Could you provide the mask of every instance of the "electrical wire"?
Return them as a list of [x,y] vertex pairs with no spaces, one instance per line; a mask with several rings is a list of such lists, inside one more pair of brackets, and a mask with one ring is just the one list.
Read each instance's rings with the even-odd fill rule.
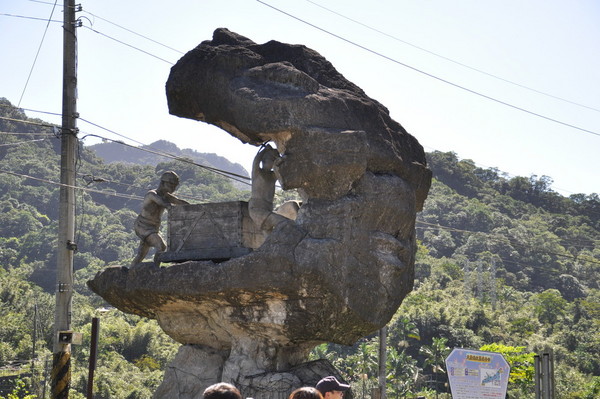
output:
[[[321,31],[325,33],[387,60],[454,87],[505,106],[557,124],[597,136],[600,136],[600,133],[571,124],[512,104],[507,102],[455,83],[414,67],[366,47],[327,30],[293,15],[269,4],[261,0],[256,0],[257,2]],[[83,25],[83,27],[112,40],[169,64],[174,65],[172,62],[146,51],[105,34],[90,27]],[[0,15],[15,16],[15,15],[0,13]],[[37,19],[39,18],[26,17],[26,18]]]
[[[109,129],[80,117],[79,120],[128,140],[129,140],[147,148],[143,148],[131,145],[118,140],[111,139],[106,137],[94,134],[86,134],[80,139],[83,140],[89,136],[95,137],[146,152],[194,165],[213,172],[220,175],[244,184],[250,185],[249,181],[251,180],[249,177],[226,171],[197,163],[187,158],[179,157],[178,156],[157,150],[139,141],[130,138],[113,130]],[[56,125],[52,125],[5,117],[0,117],[0,119],[24,123],[41,126],[50,127],[57,129]],[[55,113],[35,110],[31,110],[29,111],[53,114]],[[9,107],[9,106],[1,104],[0,106]]]
[[[345,38],[309,22],[271,5],[261,0],[256,1],[283,14],[299,21],[323,32],[357,47],[387,60],[454,87],[486,99],[508,107],[557,124],[600,137],[600,133],[571,124],[518,106],[455,83],[422,70],[402,62]],[[169,64],[174,66],[174,63],[144,50],[103,33],[90,27],[82,26],[96,33],[112,40]],[[0,13],[0,15],[33,19],[41,19],[39,18],[29,17],[10,14]],[[578,105],[595,110],[596,109],[551,95],[550,96]],[[540,92],[538,93],[548,95],[547,93]],[[53,20],[51,22],[61,22]]]
[[[80,25],[83,27],[88,29],[97,34],[123,45],[150,56],[166,63],[170,65],[174,65],[173,62],[165,59],[142,49],[106,34],[85,25]],[[41,20],[45,21],[50,22],[62,23],[64,21],[53,20],[49,20],[41,18],[19,15],[4,13],[0,13],[0,16],[16,17],[21,18],[35,20]]]
[[[34,180],[38,181],[63,187],[73,188],[79,190],[106,195],[129,199],[143,200],[143,197],[130,194],[123,194],[118,192],[97,190],[84,187],[74,186],[61,183],[24,174],[4,170],[0,169],[0,173],[3,173],[15,176]],[[487,235],[492,235],[484,232],[471,231],[462,229],[458,229],[431,223],[421,221],[417,221],[416,224],[421,224],[426,226],[425,228],[415,227],[418,229],[431,229],[452,231],[453,232],[468,233],[472,234],[477,233]],[[508,238],[512,245],[531,250],[535,252],[567,258],[577,261],[577,257],[570,255],[561,254],[550,251],[538,250],[528,245],[515,242],[509,236]],[[589,259],[584,260],[590,263],[600,264],[600,261]]]
[[[418,220],[416,223],[424,225],[429,226],[429,229],[433,230],[434,229],[438,229],[461,233],[475,233],[488,235],[492,235],[495,233],[489,233],[478,231],[474,231],[454,228],[437,224]],[[600,239],[588,239],[588,241],[596,243],[600,243]],[[571,239],[562,239],[558,238],[562,241],[568,242],[571,241],[576,241]],[[593,249],[593,247],[589,246],[582,246],[589,249]],[[581,243],[581,241],[577,241],[575,242]]]
[[13,105],[4,104],[0,104],[0,107],[11,108],[12,108],[19,111],[26,111],[51,115],[58,116],[62,116],[62,113],[58,113],[54,112],[31,109],[19,107],[17,107]]
[[152,154],[161,156],[185,163],[191,164],[213,172],[220,175],[245,184],[250,184],[250,183],[236,179],[234,176],[250,180],[248,177],[229,172],[203,165],[197,163],[187,158],[175,156],[175,155],[145,148],[139,147],[134,146],[123,142],[119,140],[114,140],[101,136],[93,134],[88,134],[81,139],[83,139],[88,136],[96,137],[135,149]]
[[102,36],[133,49],[162,61],[170,65],[174,65],[174,63],[158,56],[132,45],[120,40],[92,28],[85,25],[82,25],[83,27],[88,29]]
[[[487,236],[491,236],[492,234],[484,232],[473,231],[461,229],[454,228],[437,224],[420,221],[416,221],[417,224],[421,224],[426,226],[426,228],[421,228],[417,227],[415,228],[422,229],[433,229],[444,230],[453,232],[473,234],[482,234]],[[520,243],[514,239],[505,235],[501,235],[507,238],[511,243],[512,245],[526,249],[528,249],[534,252],[557,256],[571,259],[577,261],[577,257],[572,255],[567,255],[545,250],[539,250],[529,245]],[[600,264],[600,261],[588,259],[585,261],[591,263]],[[591,240],[595,242],[600,241],[600,240]],[[588,247],[589,249],[593,249],[592,247]]]
[[34,142],[43,141],[47,140],[47,138],[43,138],[45,139],[35,139],[24,141],[17,142],[11,143],[0,144],[0,147],[11,146],[17,146]]
[[[172,154],[162,153],[156,150],[152,152],[143,148],[128,145],[118,140],[114,140],[98,135],[93,135],[102,139],[121,144],[143,151],[154,153],[158,155],[164,156],[184,162],[189,162],[189,160],[185,158],[180,158]],[[134,139],[130,138],[112,130],[106,128],[82,118],[79,119],[82,121],[104,130],[121,137],[139,144],[146,147],[147,145]],[[60,116],[62,114],[51,112],[25,108],[18,108],[19,110],[23,110],[33,112]],[[2,119],[38,125],[40,124],[24,120],[14,119],[15,118],[0,117]],[[56,125],[41,124],[41,126],[53,127],[54,129],[58,129]],[[11,105],[0,104],[0,107],[17,108]],[[491,169],[496,169],[491,167],[479,164],[475,166]],[[244,176],[233,174],[235,176],[247,180],[251,180],[246,176]],[[0,132],[0,133],[13,134],[29,134],[27,133]],[[227,174],[232,173],[216,169],[214,170]],[[250,184],[246,181],[241,181],[236,179],[232,179],[245,184]],[[209,169],[215,169],[202,165],[197,165]],[[428,147],[431,151],[438,151],[434,148]],[[566,191],[573,194],[573,192],[556,188],[557,190]],[[50,133],[30,133],[33,134],[52,134]],[[506,176],[511,176],[509,173],[503,172]]]
[[34,3],[46,4],[48,5],[52,5],[55,3],[49,2],[48,2],[40,0],[27,0]]
[[577,106],[595,111],[600,112],[600,109],[592,107],[566,99],[555,95],[538,90],[510,80],[468,65],[439,54],[401,39],[395,36],[382,31],[347,16],[317,3],[311,0],[304,0],[327,11],[343,18],[394,40],[402,43],[455,64],[479,73],[533,92]]
[[[437,231],[444,230],[456,232],[461,233],[467,233],[492,235],[493,234],[483,232],[479,232],[459,230],[449,230],[452,228],[444,228],[443,226],[431,227],[421,227],[417,226],[416,229],[424,231]],[[573,240],[566,240],[559,237],[558,239],[563,246],[573,247],[581,249],[595,250],[595,246],[589,244],[585,244],[580,241],[577,241],[577,244],[569,243]],[[594,242],[599,242],[600,240],[588,240]],[[498,236],[506,236],[502,234],[498,234]],[[425,223],[419,221],[416,223]]]
[[24,87],[19,100],[17,107],[19,107],[29,83],[31,77],[35,66],[46,36],[55,9],[56,8],[57,0],[55,0],[54,4],[46,25],[41,41],[39,45],[32,65]]
[[[86,10],[80,10],[84,13],[91,15],[93,18],[101,20],[119,28],[135,35],[151,42],[158,45],[182,55],[186,53],[160,42],[149,37],[141,34],[130,29],[126,27],[111,21],[96,14]],[[53,3],[44,1],[36,0],[29,0],[29,1],[42,4],[52,5],[56,3]]]
[[[97,177],[92,174],[84,174],[78,173],[79,177],[85,181],[87,186],[94,183],[102,183],[113,184],[135,189],[146,192],[148,191],[148,188],[137,186],[100,177]],[[178,197],[180,197],[195,200],[201,202],[206,202],[206,200],[189,195],[178,193]]]
[[178,53],[182,55],[186,53],[179,50],[159,42],[146,36],[129,29],[121,25],[115,23],[107,19],[101,17],[91,12],[84,10],[83,12],[88,14],[95,18],[99,19],[113,25],[126,31],[133,34],[145,39],[151,42]]
[[457,88],[475,95],[519,111],[571,128],[600,137],[600,133],[571,124],[540,114],[498,99],[450,81],[427,72],[402,62],[343,37],[293,15],[269,4],[261,0],[256,1],[285,15],[334,37],[361,49],[399,65],[431,78],[451,86]]
[[[128,140],[148,148],[137,147],[123,142],[119,140],[110,139],[106,137],[94,134],[87,134],[81,138],[83,139],[88,136],[96,137],[101,139],[106,140],[156,155],[158,155],[173,159],[178,161],[194,165],[203,168],[245,184],[249,184],[250,178],[245,176],[204,165],[199,164],[187,158],[181,157],[154,149],[151,147],[139,141],[130,138],[122,134],[80,117],[79,120]],[[237,180],[239,179],[243,179],[243,181]]]
[[55,136],[51,133],[37,132],[10,132],[0,131],[0,135],[13,135],[17,136],[22,135],[43,136],[50,136],[54,137]]
[[46,123],[33,122],[31,121],[18,119],[14,118],[4,117],[0,116],[0,120],[5,120],[9,121],[16,122],[33,125],[46,127],[57,128],[57,126]]
[[28,16],[19,15],[6,13],[0,13],[0,16],[4,16],[20,18],[25,19],[36,20],[47,21],[57,23],[61,23],[64,21],[56,20],[49,20],[45,18],[34,17]]
[[33,180],[62,187],[71,188],[78,190],[81,190],[94,193],[113,196],[128,199],[143,200],[143,197],[129,194],[124,194],[116,192],[91,189],[86,187],[75,186],[62,183],[46,179],[36,177],[24,174],[13,172],[0,169],[0,173],[3,173],[15,176]]

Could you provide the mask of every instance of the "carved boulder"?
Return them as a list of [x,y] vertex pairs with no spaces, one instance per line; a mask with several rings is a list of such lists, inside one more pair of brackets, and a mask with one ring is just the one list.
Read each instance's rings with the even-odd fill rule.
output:
[[[205,41],[182,57],[172,69],[166,87],[169,109],[172,114],[217,125],[242,141],[257,145],[267,141],[273,141],[281,155],[275,169],[283,189],[297,189],[304,199],[296,220],[278,224],[262,245],[249,254],[222,262],[198,261],[157,268],[150,265],[132,271],[124,267],[108,268],[87,283],[90,288],[122,311],[157,319],[164,331],[180,343],[196,348],[214,361],[215,378],[234,382],[243,387],[249,376],[265,373],[284,374],[305,361],[308,353],[315,345],[324,342],[350,344],[386,325],[412,287],[414,271],[416,213],[421,210],[429,188],[431,177],[421,145],[398,123],[391,119],[387,109],[341,75],[325,58],[305,46],[271,42],[259,44],[226,29],[216,29],[212,41]],[[311,382],[295,380],[297,385]]]

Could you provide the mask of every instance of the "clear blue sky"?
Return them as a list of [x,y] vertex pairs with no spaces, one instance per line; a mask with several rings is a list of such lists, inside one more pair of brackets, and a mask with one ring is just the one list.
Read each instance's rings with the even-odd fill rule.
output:
[[[203,40],[210,39],[215,28],[224,26],[259,43],[271,40],[305,45],[321,53],[344,75],[389,109],[392,116],[420,141],[426,150],[453,151],[483,167],[496,167],[512,176],[549,175],[554,181],[553,189],[564,195],[600,192],[600,2],[593,0],[563,1],[481,0],[390,0],[369,2],[349,0],[267,0],[263,1],[322,29],[312,27],[255,0],[185,0],[169,2],[152,0],[81,0],[83,12],[78,13],[84,26],[78,29],[79,56],[78,61],[79,93],[78,110],[84,119],[146,144],[164,138],[183,148],[191,148],[201,152],[215,152],[249,168],[257,148],[240,143],[225,132],[199,122],[184,120],[168,114],[164,89],[171,65]],[[62,91],[62,24],[51,22],[26,88],[26,83],[54,5],[54,1],[0,0],[0,13],[42,18],[38,20],[0,15],[0,95],[24,108],[60,113]],[[90,133],[122,139],[80,120],[81,136]],[[517,110],[515,106],[587,131],[576,129]],[[30,116],[60,124],[60,117],[26,112]],[[62,0],[57,3],[52,19],[62,21]],[[177,52],[141,37],[131,31],[171,47]]]

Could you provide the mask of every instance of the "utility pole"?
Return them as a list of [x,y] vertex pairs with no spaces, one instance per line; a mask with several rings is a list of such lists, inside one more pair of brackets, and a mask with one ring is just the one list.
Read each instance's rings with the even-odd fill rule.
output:
[[74,0],[64,0],[63,49],[63,83],[62,108],[60,194],[57,259],[56,288],[56,304],[54,328],[53,362],[51,383],[52,399],[68,399],[71,377],[71,345],[68,335],[60,333],[71,331],[71,307],[73,292],[73,255],[76,248],[74,241],[75,197],[75,155],[78,143],[76,121],[78,117],[76,106],[77,78],[77,67],[76,6]]
[[387,399],[386,386],[386,379],[387,349],[387,325],[379,329],[379,374],[378,378],[379,396],[380,399]]

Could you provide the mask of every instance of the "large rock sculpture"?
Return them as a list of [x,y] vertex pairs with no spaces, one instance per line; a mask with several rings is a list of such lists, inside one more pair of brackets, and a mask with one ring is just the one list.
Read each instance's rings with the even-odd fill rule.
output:
[[[297,189],[304,199],[296,220],[278,223],[263,245],[248,255],[222,262],[187,262],[167,267],[108,268],[87,283],[90,288],[122,311],[157,319],[166,333],[184,345],[166,374],[166,381],[155,396],[162,398],[196,398],[203,387],[218,380],[231,381],[259,398],[261,377],[284,382],[280,396],[285,398],[292,386],[315,382],[303,379],[298,367],[316,344],[329,341],[348,345],[386,325],[412,286],[415,248],[415,218],[426,197],[431,179],[420,143],[389,116],[388,110],[338,73],[328,61],[310,48],[271,41],[261,45],[225,29],[216,29],[212,41],[205,41],[182,57],[172,69],[166,87],[170,113],[216,125],[243,141],[256,145],[273,141],[281,155],[275,169],[283,189]],[[178,371],[194,375],[195,383],[183,381]]]

